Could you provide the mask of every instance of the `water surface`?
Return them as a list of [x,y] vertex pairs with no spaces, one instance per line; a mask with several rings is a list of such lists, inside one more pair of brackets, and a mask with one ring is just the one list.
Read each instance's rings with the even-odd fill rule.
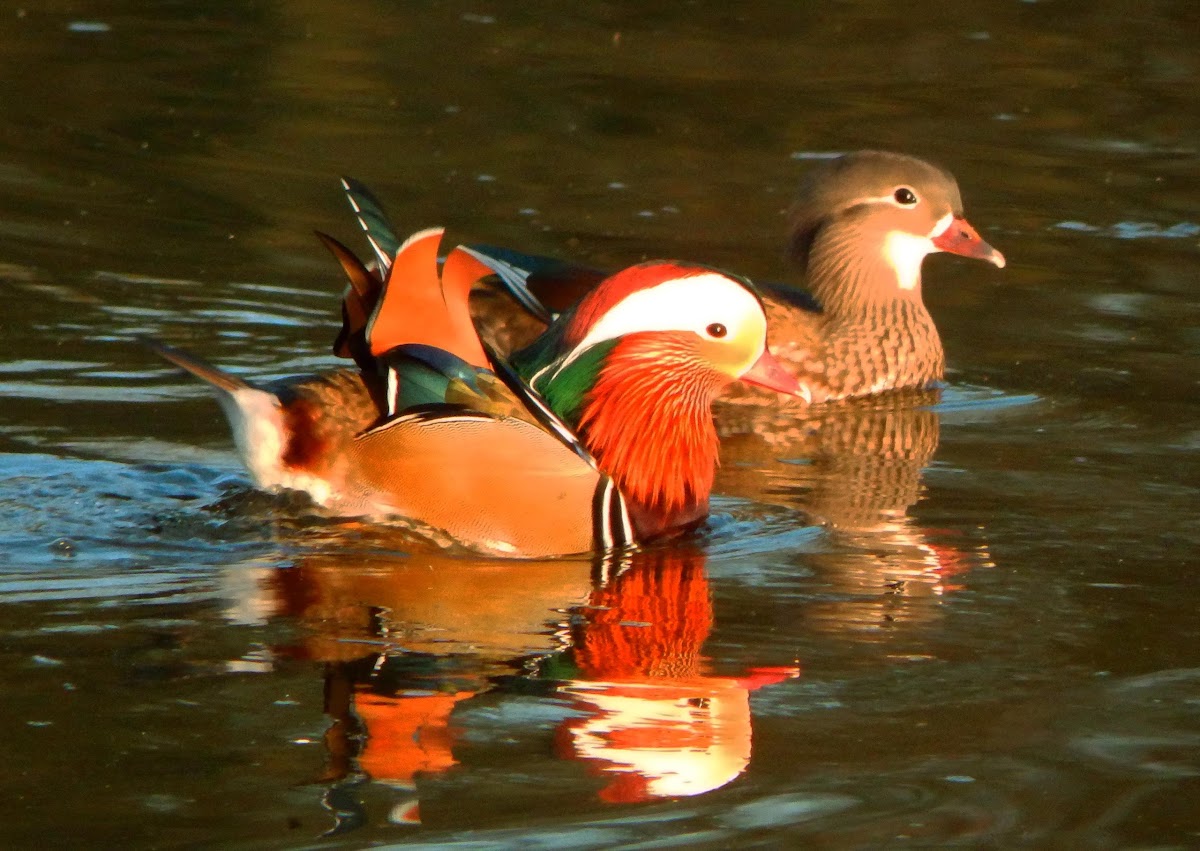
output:
[[[406,843],[477,848],[715,845],[1189,847],[1200,841],[1200,593],[1195,591],[1200,300],[1196,298],[1200,56],[1189,2],[934,2],[912,4],[613,6],[566,13],[546,3],[509,11],[469,4],[171,4],[160,9],[53,3],[9,11],[0,32],[0,92],[8,118],[0,135],[0,279],[9,304],[0,319],[0,624],[9,759],[0,777],[5,845],[313,847]],[[681,256],[782,280],[782,210],[812,160],[861,146],[902,150],[937,160],[959,176],[970,219],[1011,261],[1004,271],[943,256],[926,262],[926,297],[942,331],[952,373],[942,395],[905,394],[787,420],[766,440],[725,410],[725,456],[712,523],[698,540],[615,564],[581,559],[516,566],[436,552],[383,530],[315,517],[302,503],[253,493],[211,398],[136,344],[137,335],[158,335],[246,375],[268,379],[329,367],[339,276],[310,231],[357,239],[336,181],[345,172],[369,182],[403,228],[445,223],[456,236],[615,267],[651,256]]]

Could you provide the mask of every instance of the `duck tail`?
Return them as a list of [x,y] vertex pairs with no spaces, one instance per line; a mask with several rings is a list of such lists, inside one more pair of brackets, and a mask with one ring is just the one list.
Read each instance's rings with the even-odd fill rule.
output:
[[226,394],[235,394],[240,391],[257,389],[242,379],[218,368],[183,350],[166,344],[152,338],[140,337],[139,342],[166,360],[181,368]]
[[253,385],[200,359],[192,354],[150,338],[140,338],[140,342],[166,360],[205,382],[217,391],[217,399],[229,423],[235,442],[245,464],[260,487],[273,487],[281,482],[281,453],[288,443],[281,400],[277,395]]

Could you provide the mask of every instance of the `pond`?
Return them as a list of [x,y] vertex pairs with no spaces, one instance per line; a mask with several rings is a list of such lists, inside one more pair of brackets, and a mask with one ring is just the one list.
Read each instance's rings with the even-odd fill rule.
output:
[[[1200,480],[1200,54],[1195,7],[1184,0],[775,4],[602,4],[565,12],[558,4],[225,2],[49,3],[1,12],[0,281],[9,304],[0,319],[0,640],[8,750],[0,842],[9,847],[556,847],[934,846],[1189,847],[1200,844],[1200,597],[1196,582]],[[942,255],[925,262],[924,294],[947,349],[947,387],[817,407],[756,430],[737,408],[719,408],[724,455],[711,522],[693,539],[623,557],[511,563],[440,551],[390,528],[315,516],[303,500],[254,492],[211,396],[136,342],[141,334],[162,338],[257,381],[330,368],[341,274],[311,232],[323,229],[365,252],[337,180],[348,173],[370,184],[403,229],[445,224],[451,235],[616,269],[652,256],[696,259],[770,281],[795,278],[784,259],[785,212],[801,175],[832,153],[863,148],[905,151],[938,162],[958,176],[970,221],[1009,259],[1005,269]]]

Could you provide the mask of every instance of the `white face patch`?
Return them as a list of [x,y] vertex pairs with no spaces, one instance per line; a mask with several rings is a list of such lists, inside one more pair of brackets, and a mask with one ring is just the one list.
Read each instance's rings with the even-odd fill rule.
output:
[[895,272],[899,288],[906,290],[913,290],[919,282],[922,262],[927,255],[938,250],[929,237],[916,235],[901,231],[891,231],[885,236],[883,252],[885,259]]
[[[766,319],[762,306],[754,295],[737,282],[717,273],[706,273],[693,276],[668,280],[655,286],[632,293],[614,306],[596,322],[575,350],[559,367],[558,372],[587,349],[599,343],[639,332],[683,331],[695,333],[700,338],[728,346],[731,354],[737,358],[736,374],[740,376],[754,364],[765,349]],[[716,339],[706,329],[715,324],[723,325],[728,333]]]
[[951,226],[954,217],[952,213],[948,213],[935,223],[928,235],[922,236],[900,231],[890,231],[885,238],[883,254],[886,260],[896,273],[899,287],[905,290],[913,290],[919,282],[922,262],[927,255],[941,250],[931,240],[943,233]]

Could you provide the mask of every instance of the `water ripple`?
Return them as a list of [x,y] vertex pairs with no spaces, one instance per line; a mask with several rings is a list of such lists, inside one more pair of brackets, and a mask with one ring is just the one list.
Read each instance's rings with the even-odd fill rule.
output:
[[1136,221],[1122,221],[1109,226],[1094,225],[1081,221],[1070,220],[1060,222],[1055,225],[1059,229],[1120,239],[1144,239],[1151,238],[1174,239],[1189,239],[1200,235],[1200,225],[1186,221],[1166,226],[1154,222]]
[[959,385],[951,384],[944,389],[941,399],[931,409],[942,415],[944,420],[964,421],[971,414],[983,414],[1036,405],[1044,401],[1042,397],[1035,394],[1010,394],[1002,390],[974,385]]

